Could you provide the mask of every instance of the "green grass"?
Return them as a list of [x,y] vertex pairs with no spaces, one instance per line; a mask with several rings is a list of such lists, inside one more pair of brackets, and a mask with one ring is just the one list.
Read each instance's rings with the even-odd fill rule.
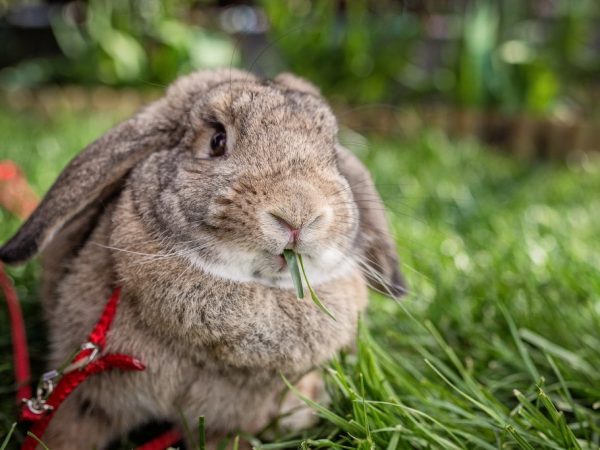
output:
[[[324,420],[301,436],[279,436],[278,442],[262,444],[262,448],[456,449],[460,448],[599,449],[600,435],[600,262],[600,160],[591,158],[569,164],[520,162],[484,149],[472,141],[453,143],[435,131],[425,131],[414,138],[398,140],[375,139],[360,153],[371,169],[387,205],[411,294],[400,303],[374,294],[367,317],[362,321],[357,353],[340,356],[326,368],[331,406],[312,405]],[[50,114],[21,113],[0,108],[0,158],[12,158],[21,164],[39,194],[46,189],[70,156],[109,127],[116,117],[105,112],[78,113],[55,111]],[[34,263],[10,270],[23,301],[36,371],[40,373],[44,350],[44,333],[35,292],[40,272]],[[12,395],[9,334],[4,308],[0,308],[0,395],[0,438],[10,430],[15,416]],[[16,228],[18,222],[0,210],[0,239],[5,240]],[[22,436],[22,430],[16,430],[13,444]]]

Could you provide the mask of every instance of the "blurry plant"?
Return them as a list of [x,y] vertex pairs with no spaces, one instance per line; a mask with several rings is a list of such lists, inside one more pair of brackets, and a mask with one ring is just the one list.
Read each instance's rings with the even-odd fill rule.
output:
[[[513,8],[500,8],[495,2],[475,2],[463,15],[437,16],[432,25],[454,28],[445,39],[436,40],[433,46],[426,46],[427,31],[417,16],[399,11],[395,14],[380,14],[372,1],[366,0],[345,3],[345,9],[337,9],[337,3],[325,0],[313,2],[301,1],[285,4],[276,0],[264,0],[263,3],[271,20],[275,41],[293,70],[315,81],[329,94],[339,94],[351,102],[383,102],[390,103],[416,95],[430,95],[448,97],[459,105],[470,107],[496,107],[506,112],[522,111],[547,112],[555,103],[559,93],[560,81],[548,58],[522,40],[503,40],[501,23],[507,22],[511,15],[521,20],[524,12],[515,1]],[[449,47],[445,60],[430,63],[436,47]]]
[[562,83],[552,61],[529,42],[518,39],[508,39],[503,41],[500,24],[504,18],[504,27],[510,14],[500,9],[499,5],[488,2],[475,3],[462,18],[462,34],[458,47],[455,70],[457,83],[454,95],[457,103],[462,106],[487,108],[494,107],[504,112],[512,113],[522,111],[537,113],[547,113],[556,104]]
[[398,94],[399,78],[408,62],[408,57],[417,39],[419,31],[418,20],[415,16],[376,8],[383,6],[371,0],[358,0],[345,3],[342,9],[339,2],[327,0],[282,2],[278,0],[263,0],[262,4],[270,20],[273,40],[291,69],[318,84],[328,95],[339,96],[349,101],[359,102],[390,101]]
[[[42,68],[43,77],[20,77],[19,67],[12,77],[15,81],[31,79],[36,82],[51,81],[65,81],[116,85],[137,84],[146,82],[164,84],[168,83],[178,75],[199,68],[231,65],[234,48],[232,41],[223,34],[218,34],[188,23],[182,19],[192,8],[192,0],[180,0],[165,2],[154,0],[89,0],[82,11],[78,10],[82,5],[74,2],[51,17],[52,29],[64,56],[47,60],[36,60],[32,62]],[[21,69],[31,71],[32,60],[22,65]],[[84,15],[84,20],[77,19],[79,15]]]
[[[378,103],[393,104],[432,100],[450,101],[462,107],[499,110],[506,113],[548,114],[578,103],[593,111],[596,102],[587,89],[590,84],[596,84],[600,70],[600,58],[597,23],[600,19],[600,3],[595,0],[582,0],[578,2],[523,2],[519,0],[465,2],[465,9],[440,3],[423,14],[410,13],[410,6],[419,2],[395,2],[391,0],[289,0],[260,0],[270,26],[270,44],[249,63],[250,70],[269,60],[265,71],[274,74],[276,69],[267,55],[274,47],[281,56],[285,67],[315,82],[328,97],[350,103]],[[63,53],[61,57],[31,59],[0,72],[0,81],[23,85],[59,81],[124,85],[151,83],[165,85],[178,75],[199,68],[237,64],[239,58],[230,36],[191,24],[199,17],[204,24],[208,16],[199,5],[215,4],[214,0],[175,0],[167,2],[156,0],[90,0],[86,3],[74,1],[64,8],[56,7],[51,23],[54,34]],[[249,42],[259,42],[241,34]]]
[[595,0],[581,0],[577,2],[558,2],[555,21],[554,32],[550,34],[548,48],[555,49],[555,53],[558,60],[559,68],[563,72],[574,73],[578,76],[593,80],[598,78],[598,72],[600,68],[600,55],[597,48],[593,47],[593,41],[598,39],[597,31],[600,14],[600,3]]
[[482,3],[475,7],[473,12],[465,16],[462,27],[462,33],[458,55],[456,59],[457,66],[455,71],[457,83],[455,96],[460,104],[469,105],[480,105],[484,102],[487,92],[491,89],[489,84],[494,78],[489,76],[493,68],[493,51],[496,44],[496,37],[498,25],[498,17],[493,12],[489,4]]
[[542,2],[523,3],[518,0],[503,2],[483,1],[469,3],[465,11],[441,7],[422,18],[402,10],[390,9],[388,2],[378,3],[372,0],[360,0],[349,2],[295,0],[291,2],[263,0],[263,5],[271,22],[273,41],[291,69],[319,84],[328,95],[337,95],[352,103],[373,102],[396,103],[400,100],[434,98],[452,101],[460,106],[475,108],[496,109],[506,113],[527,112],[537,114],[551,113],[582,75],[590,80],[596,79],[600,66],[600,58],[593,45],[595,20],[600,16],[600,5],[590,0],[549,5]]

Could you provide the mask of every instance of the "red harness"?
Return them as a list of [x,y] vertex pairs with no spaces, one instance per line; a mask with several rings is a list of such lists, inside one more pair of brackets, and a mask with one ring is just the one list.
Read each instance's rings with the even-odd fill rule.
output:
[[[106,342],[106,335],[115,316],[120,296],[120,288],[114,289],[99,320],[88,338],[66,368],[61,371],[53,370],[42,375],[35,396],[31,396],[29,359],[24,325],[21,311],[16,293],[8,277],[0,263],[0,283],[7,302],[11,324],[15,378],[17,383],[17,401],[22,404],[20,420],[33,423],[29,432],[41,440],[52,418],[62,403],[75,388],[90,376],[113,369],[142,371],[146,368],[142,362],[132,356],[121,354],[101,354]],[[171,430],[138,448],[138,450],[163,450],[181,440],[181,435],[175,430]],[[22,445],[22,450],[35,450],[39,443],[28,434]]]

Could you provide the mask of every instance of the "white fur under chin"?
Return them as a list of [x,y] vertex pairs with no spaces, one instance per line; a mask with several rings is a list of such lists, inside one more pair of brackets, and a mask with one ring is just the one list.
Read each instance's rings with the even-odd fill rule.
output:
[[[289,271],[285,270],[277,277],[255,276],[255,256],[244,252],[221,249],[220,253],[221,259],[230,262],[224,263],[206,261],[197,255],[192,254],[187,256],[190,263],[196,268],[219,278],[239,282],[256,282],[268,286],[289,289],[294,287]],[[352,258],[341,254],[337,249],[327,249],[321,253],[316,264],[314,260],[306,258],[303,260],[307,276],[312,286],[316,286],[345,276],[352,272],[358,266]]]

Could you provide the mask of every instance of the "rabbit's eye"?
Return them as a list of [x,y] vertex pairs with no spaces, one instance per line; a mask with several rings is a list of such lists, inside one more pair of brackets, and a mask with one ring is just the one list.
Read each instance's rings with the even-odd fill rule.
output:
[[226,149],[227,137],[225,131],[217,131],[212,135],[210,142],[210,157],[217,157],[225,155]]

